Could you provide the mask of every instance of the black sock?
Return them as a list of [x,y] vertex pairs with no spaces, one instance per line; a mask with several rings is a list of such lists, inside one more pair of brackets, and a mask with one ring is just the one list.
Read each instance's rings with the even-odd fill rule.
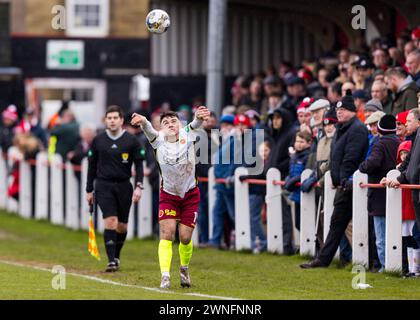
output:
[[108,258],[109,263],[110,262],[114,261],[115,257],[117,239],[117,235],[116,230],[105,229],[104,232],[104,238],[105,246]]
[[123,233],[118,233],[117,231],[117,239],[116,246],[115,257],[119,259],[120,257],[120,253],[125,241],[127,234],[127,232]]

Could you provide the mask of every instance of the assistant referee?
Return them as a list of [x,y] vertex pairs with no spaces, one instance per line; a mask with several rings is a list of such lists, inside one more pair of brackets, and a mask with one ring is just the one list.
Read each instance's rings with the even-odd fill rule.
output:
[[[142,192],[144,150],[135,136],[122,129],[124,121],[123,112],[119,106],[110,106],[107,110],[105,116],[106,131],[94,137],[91,148],[88,153],[88,173],[86,189],[88,203],[92,206],[94,198],[93,191],[97,202],[103,213],[105,227],[104,234],[104,239],[108,260],[106,272],[113,272],[118,270],[120,266],[120,253],[127,235],[127,227],[131,203],[136,203],[140,200]],[[130,179],[132,175],[132,167],[134,161],[136,172],[134,192]]]

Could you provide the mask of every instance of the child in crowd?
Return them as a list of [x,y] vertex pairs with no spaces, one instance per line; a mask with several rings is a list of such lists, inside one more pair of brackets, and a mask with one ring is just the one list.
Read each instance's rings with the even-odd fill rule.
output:
[[[413,238],[413,229],[415,222],[415,213],[413,205],[411,190],[407,189],[402,189],[402,241],[403,245],[402,262],[402,271],[404,276],[412,276],[420,272],[420,250]],[[410,151],[412,145],[412,141],[404,141],[399,146],[397,154],[397,169],[405,159]]]
[[305,131],[299,131],[296,135],[296,137],[294,145],[295,153],[291,156],[289,170],[289,174],[286,178],[284,188],[290,192],[291,192],[289,199],[295,203],[295,227],[300,231],[300,187],[295,184],[301,181],[301,174],[304,170],[309,156],[311,152],[312,136],[311,134]]

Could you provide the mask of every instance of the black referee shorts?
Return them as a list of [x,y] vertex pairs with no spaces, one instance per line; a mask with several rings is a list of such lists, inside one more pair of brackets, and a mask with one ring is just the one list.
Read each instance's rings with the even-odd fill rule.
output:
[[95,183],[95,194],[96,200],[103,214],[103,218],[118,216],[118,222],[124,223],[128,223],[130,209],[132,201],[133,187],[130,181],[118,182],[113,182],[102,180],[97,179]]

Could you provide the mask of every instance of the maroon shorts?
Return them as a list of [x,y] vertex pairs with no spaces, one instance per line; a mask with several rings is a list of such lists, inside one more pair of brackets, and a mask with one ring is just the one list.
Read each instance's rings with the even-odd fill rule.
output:
[[196,224],[198,215],[198,211],[200,199],[200,192],[198,187],[196,187],[191,190],[187,192],[183,198],[168,193],[161,189],[160,193],[159,212],[159,221],[167,219],[176,219],[182,224],[189,227],[194,228]]

